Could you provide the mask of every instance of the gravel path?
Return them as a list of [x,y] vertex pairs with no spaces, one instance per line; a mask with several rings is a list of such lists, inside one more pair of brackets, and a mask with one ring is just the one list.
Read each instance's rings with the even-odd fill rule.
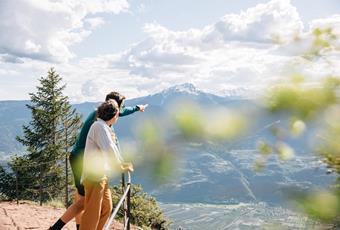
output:
[[[63,213],[66,210],[62,208],[56,208],[45,206],[40,206],[34,203],[27,201],[21,201],[18,206],[15,202],[0,202],[0,230],[22,230],[33,229],[31,230],[42,229],[47,230],[51,224],[55,222]],[[76,230],[75,221],[72,221],[66,225],[63,229],[68,230]],[[115,226],[111,228],[117,230],[122,229],[122,225],[116,222]],[[138,229],[133,227],[130,229]]]

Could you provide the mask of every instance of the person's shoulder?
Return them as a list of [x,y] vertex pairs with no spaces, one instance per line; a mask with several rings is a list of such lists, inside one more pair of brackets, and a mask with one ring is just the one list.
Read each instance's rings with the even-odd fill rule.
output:
[[102,126],[101,122],[99,120],[95,120],[92,125],[95,126]]
[[97,120],[96,120],[92,123],[91,128],[92,130],[96,130],[100,128],[101,126],[100,122]]

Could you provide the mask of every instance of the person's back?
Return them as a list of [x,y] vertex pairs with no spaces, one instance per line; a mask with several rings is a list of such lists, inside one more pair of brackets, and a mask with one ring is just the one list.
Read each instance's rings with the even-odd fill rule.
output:
[[[77,191],[80,196],[84,196],[85,194],[84,188],[80,181],[81,181],[81,177],[83,170],[83,159],[87,136],[91,126],[96,120],[96,110],[93,110],[88,116],[85,121],[78,136],[75,144],[70,154],[70,158],[71,167],[73,172],[75,185],[77,189]],[[119,117],[127,116],[137,111],[144,111],[144,107],[142,105],[138,105],[133,107],[124,107],[120,109],[119,113]],[[115,141],[118,149],[120,149],[118,140],[116,137]]]
[[83,168],[83,172],[82,181],[88,178],[91,180],[96,181],[102,180],[105,177],[113,170],[110,164],[112,156],[116,158],[117,165],[123,162],[123,160],[120,154],[118,147],[115,142],[115,135],[112,130],[102,119],[98,118],[98,120],[93,123],[88,133],[86,142],[86,146],[84,151]]
[[82,154],[83,150],[84,151],[86,143],[86,139],[91,126],[96,120],[96,112],[94,109],[88,116],[84,122],[79,134],[77,137],[76,141],[73,148],[71,152],[71,156],[77,156],[78,154]]
[[[78,136],[75,144],[71,152],[69,159],[74,178],[74,182],[77,189],[74,202],[67,210],[63,215],[54,225],[49,228],[55,230],[59,230],[76,215],[76,225],[79,230],[80,223],[83,207],[85,192],[83,184],[80,182],[83,171],[83,159],[87,136],[91,126],[96,120],[96,112],[94,109],[88,116],[85,121]],[[137,111],[143,112],[147,105],[138,105],[131,107],[126,107],[122,104],[124,104],[125,97],[120,94],[116,92],[112,92],[106,95],[105,101],[111,99],[115,100],[118,104],[119,108],[119,117],[127,116]],[[120,151],[119,143],[117,138],[115,138],[115,143]]]
[[107,220],[108,219],[112,209],[111,193],[108,184],[108,176],[111,169],[116,169],[119,165],[119,169],[133,171],[131,163],[126,169],[115,142],[115,137],[113,132],[110,127],[118,120],[119,110],[117,103],[113,100],[109,100],[98,107],[97,116],[97,120],[91,127],[88,134],[84,153],[82,181],[85,189],[85,194],[84,213],[82,219],[81,218],[80,230],[87,230],[102,229]]
[[[96,110],[93,110],[88,116],[84,122],[80,132],[78,136],[77,137],[75,144],[71,152],[71,156],[75,157],[82,154],[85,148],[87,136],[91,126],[96,120]],[[137,105],[133,107],[127,107],[123,106],[120,110],[119,113],[119,117],[122,117],[127,116],[137,111],[144,110],[144,106],[140,105]]]

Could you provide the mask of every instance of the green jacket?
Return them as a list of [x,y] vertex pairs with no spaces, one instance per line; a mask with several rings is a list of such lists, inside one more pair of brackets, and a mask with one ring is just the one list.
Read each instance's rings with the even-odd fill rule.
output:
[[[85,121],[78,136],[75,144],[71,152],[71,155],[75,157],[76,156],[80,154],[83,154],[85,148],[87,135],[92,124],[93,124],[96,119],[96,111],[94,110],[95,111],[91,112]],[[135,107],[123,107],[120,111],[119,116],[121,117],[129,115],[137,111],[139,111],[139,107],[137,106],[133,106]],[[116,143],[119,149],[119,145],[117,137],[116,139]]]

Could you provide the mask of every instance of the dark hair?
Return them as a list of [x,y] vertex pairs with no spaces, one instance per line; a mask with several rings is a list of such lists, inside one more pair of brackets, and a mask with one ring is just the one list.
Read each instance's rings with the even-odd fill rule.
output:
[[116,101],[111,99],[110,99],[105,102],[102,103],[97,109],[97,118],[99,118],[105,121],[111,120],[119,111],[119,109]]
[[126,97],[117,92],[110,92],[110,93],[106,95],[106,97],[105,101],[109,101],[107,100],[112,99],[114,100],[118,103],[118,107],[121,108],[121,106]]

